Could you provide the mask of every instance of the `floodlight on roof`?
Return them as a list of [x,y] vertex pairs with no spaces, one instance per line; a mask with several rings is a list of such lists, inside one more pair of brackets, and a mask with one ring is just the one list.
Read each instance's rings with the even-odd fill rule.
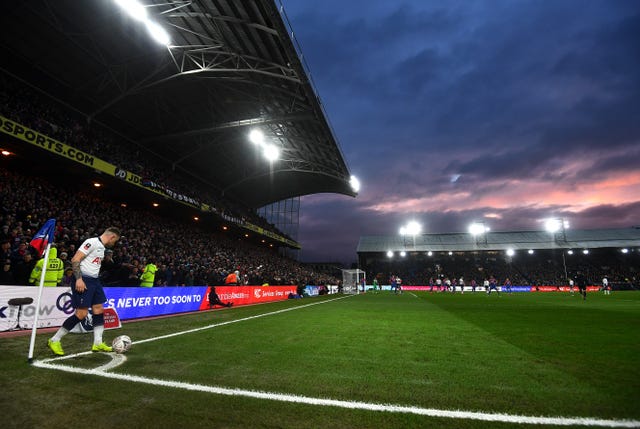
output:
[[262,131],[258,129],[253,129],[249,134],[249,140],[253,143],[257,145],[261,145],[264,144],[264,135]]
[[569,224],[568,220],[557,218],[550,218],[545,220],[545,229],[551,233],[555,233],[561,230],[569,229]]
[[148,20],[145,23],[148,31],[151,36],[155,40],[159,43],[166,46],[170,44],[171,42],[170,38],[168,34],[165,29],[158,24],[152,21]]
[[355,193],[358,193],[361,187],[360,182],[358,178],[352,175],[351,177],[350,175],[350,182],[349,182],[352,189]]
[[263,147],[263,154],[267,160],[271,162],[275,161],[279,158],[280,154],[280,152],[278,148],[274,145],[270,144],[265,144]]
[[422,227],[418,222],[414,221],[409,221],[407,225],[400,228],[400,235],[410,235],[414,236],[420,234]]
[[515,252],[514,249],[510,248],[506,250],[506,254],[511,257],[514,256]]
[[389,258],[393,257],[394,254],[393,253],[390,249],[389,252],[388,250],[386,254]]
[[468,230],[473,236],[483,234],[489,231],[489,227],[487,227],[484,223],[480,222],[475,222],[471,224],[470,223]]
[[147,21],[148,17],[146,8],[136,0],[114,0],[115,3],[125,11],[128,15],[137,20],[143,22]]

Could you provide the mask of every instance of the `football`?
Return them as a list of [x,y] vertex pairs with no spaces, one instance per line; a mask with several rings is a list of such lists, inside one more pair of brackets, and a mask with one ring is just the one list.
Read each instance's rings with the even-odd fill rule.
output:
[[129,336],[125,335],[120,335],[113,340],[112,345],[113,351],[120,354],[125,353],[131,348],[132,342]]

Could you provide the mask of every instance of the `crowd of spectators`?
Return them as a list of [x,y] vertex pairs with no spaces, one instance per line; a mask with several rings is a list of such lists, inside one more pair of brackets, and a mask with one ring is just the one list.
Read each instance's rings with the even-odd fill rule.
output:
[[114,202],[101,200],[96,195],[60,189],[47,179],[4,169],[0,171],[0,240],[4,265],[0,284],[29,285],[28,279],[36,261],[29,247],[31,238],[49,217],[57,220],[55,243],[60,259],[67,265],[81,243],[87,238],[99,235],[107,226],[118,226],[123,232],[123,237],[115,248],[106,254],[101,274],[104,283],[108,285],[137,286],[143,267],[152,261],[158,268],[154,286],[220,285],[228,273],[238,270],[242,284],[263,285],[337,284],[338,280],[330,275],[305,268],[302,264],[279,255],[270,248],[263,248],[249,242],[231,238],[220,232],[208,231],[197,225],[186,224],[145,211],[122,207]]
[[161,187],[186,196],[208,205],[221,216],[236,219],[240,222],[248,221],[283,236],[287,235],[278,230],[264,219],[238,202],[223,197],[210,186],[202,183],[190,176],[174,169],[170,163],[155,154],[136,145],[132,142],[95,122],[87,121],[84,116],[67,108],[7,75],[0,73],[0,114],[12,120],[27,126],[43,134],[140,176],[145,182],[150,181]]

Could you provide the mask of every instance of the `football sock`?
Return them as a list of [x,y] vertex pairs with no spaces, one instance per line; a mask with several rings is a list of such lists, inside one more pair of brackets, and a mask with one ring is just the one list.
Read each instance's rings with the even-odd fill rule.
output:
[[94,345],[98,345],[103,342],[104,322],[104,314],[98,314],[93,316],[93,323],[94,341]]
[[61,341],[62,337],[63,337],[77,325],[81,320],[77,317],[75,313],[68,317],[63,323],[63,324],[56,333],[51,339],[53,341]]

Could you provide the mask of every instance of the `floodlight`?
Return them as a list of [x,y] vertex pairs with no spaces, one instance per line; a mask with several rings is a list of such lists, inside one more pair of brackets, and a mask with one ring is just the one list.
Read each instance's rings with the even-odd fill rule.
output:
[[165,29],[158,24],[152,21],[146,20],[146,26],[149,33],[152,37],[155,40],[159,43],[166,46],[170,44],[171,41],[169,36]]
[[573,255],[573,249],[572,251],[571,249],[566,252],[568,253],[566,254]]
[[511,257],[514,256],[515,252],[514,249],[510,248],[508,250],[507,248],[506,254]]
[[405,257],[406,256],[406,252],[405,251],[401,251],[400,254],[401,257]]
[[475,223],[470,224],[468,230],[473,236],[485,233],[489,231],[489,228],[484,225],[484,223],[477,222],[473,222]]
[[629,253],[628,252],[628,249],[627,248],[623,248],[622,250],[621,248],[621,252],[625,254]]
[[272,162],[278,159],[280,155],[280,152],[278,148],[274,145],[270,144],[265,144],[263,150],[263,155],[271,162]]
[[422,228],[420,224],[418,222],[414,221],[410,221],[407,225],[406,227],[406,231],[408,235],[415,235],[420,234]]
[[147,19],[147,12],[146,8],[135,0],[114,0],[114,2],[124,10],[130,16],[135,19],[139,21],[145,22]]
[[545,229],[551,233],[555,233],[561,230],[569,229],[569,221],[564,219],[554,218],[550,218],[545,221]]
[[253,143],[257,145],[260,145],[264,143],[264,135],[262,131],[258,129],[253,129],[249,134],[249,140]]
[[534,254],[534,250],[533,249],[529,249],[528,252],[530,254]]
[[409,235],[414,236],[420,234],[422,227],[418,222],[414,221],[409,221],[406,226],[401,227],[399,231],[401,236],[402,235]]
[[584,249],[582,253],[586,255],[589,254],[589,250],[588,249]]
[[428,256],[432,256],[433,254],[432,250],[431,252],[430,250],[427,254]]
[[547,219],[545,222],[545,228],[548,232],[553,233],[554,233],[560,230],[561,226],[560,220],[558,219]]
[[451,252],[450,250],[448,253],[449,256],[452,256],[453,254],[452,250]]
[[389,252],[388,250],[386,254],[389,258],[393,257],[393,253],[390,249]]
[[359,179],[356,177],[352,175],[351,177],[350,175],[350,185],[352,189],[355,193],[358,193],[360,189],[361,185]]

